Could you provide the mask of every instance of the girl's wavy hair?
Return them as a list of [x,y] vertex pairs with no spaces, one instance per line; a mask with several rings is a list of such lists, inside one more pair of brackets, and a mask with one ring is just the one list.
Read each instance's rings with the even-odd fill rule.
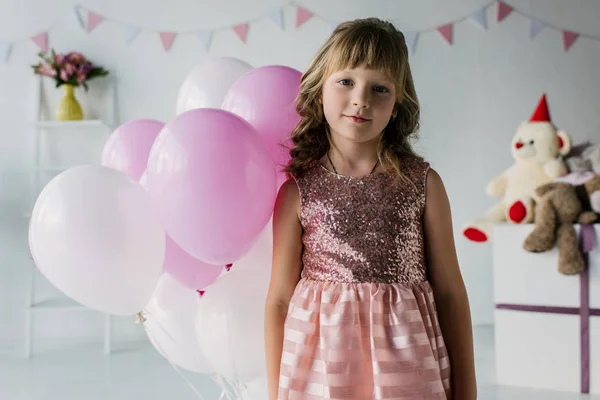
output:
[[332,73],[348,68],[352,69],[361,66],[382,71],[395,81],[397,97],[393,117],[384,130],[378,146],[378,157],[381,164],[392,167],[400,178],[404,177],[401,168],[401,158],[410,156],[420,159],[411,146],[410,140],[416,137],[419,126],[420,109],[408,60],[408,51],[404,35],[390,23],[376,18],[368,18],[345,22],[339,25],[318,52],[302,77],[299,93],[296,99],[296,110],[301,118],[298,124],[292,132],[290,154],[291,160],[284,170],[289,175],[300,177],[326,154],[330,147],[327,125],[320,102],[323,84]]

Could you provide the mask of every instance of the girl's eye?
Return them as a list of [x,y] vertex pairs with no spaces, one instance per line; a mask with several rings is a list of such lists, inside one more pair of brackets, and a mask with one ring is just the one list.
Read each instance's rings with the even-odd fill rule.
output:
[[351,84],[351,81],[347,79],[343,79],[337,82],[340,83],[342,85],[346,86]]
[[374,89],[377,92],[382,93],[386,93],[390,91],[386,88],[387,87],[382,86],[375,86]]

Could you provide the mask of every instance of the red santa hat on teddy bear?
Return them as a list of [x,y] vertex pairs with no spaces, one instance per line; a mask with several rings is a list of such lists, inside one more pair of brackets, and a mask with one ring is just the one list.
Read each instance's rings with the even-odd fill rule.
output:
[[529,121],[530,122],[551,122],[550,114],[548,108],[545,92],[540,99],[536,108]]
[[[541,97],[533,113],[530,118],[529,123],[543,123],[552,124],[549,109],[548,107],[546,94],[544,93]],[[565,144],[564,139],[559,131],[558,135],[558,139],[559,149],[563,149]]]

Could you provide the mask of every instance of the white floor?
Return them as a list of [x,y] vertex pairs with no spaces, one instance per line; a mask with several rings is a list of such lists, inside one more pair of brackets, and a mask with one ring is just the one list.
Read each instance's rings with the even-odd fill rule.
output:
[[[130,400],[134,399],[155,400],[175,399],[180,400],[196,400],[201,399],[188,385],[184,379],[146,342],[135,344],[121,344],[111,356],[103,356],[101,343],[55,345],[37,349],[33,358],[29,360],[22,358],[22,347],[0,349],[0,400]],[[476,328],[476,349],[480,400],[555,400],[600,399],[600,396],[587,396],[574,393],[562,393],[496,386],[494,382],[493,340],[492,329],[488,327]],[[220,392],[214,382],[203,376],[184,374],[205,400],[217,400]],[[251,400],[267,400],[255,398]]]

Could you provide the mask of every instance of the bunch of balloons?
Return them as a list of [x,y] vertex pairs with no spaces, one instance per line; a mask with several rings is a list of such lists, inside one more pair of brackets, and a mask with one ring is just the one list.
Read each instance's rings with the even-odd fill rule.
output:
[[45,186],[35,203],[29,229],[30,250],[38,268],[54,286],[74,300],[86,306],[109,314],[142,316],[150,340],[159,352],[175,364],[190,371],[209,373],[249,384],[264,376],[263,311],[271,262],[272,244],[270,223],[277,191],[286,178],[281,168],[289,161],[290,134],[300,119],[294,108],[301,77],[300,71],[284,66],[253,67],[237,58],[223,57],[203,63],[190,72],[180,87],[175,118],[165,123],[149,119],[131,120],[118,127],[110,136],[103,149],[101,165],[78,166],[62,172]]

